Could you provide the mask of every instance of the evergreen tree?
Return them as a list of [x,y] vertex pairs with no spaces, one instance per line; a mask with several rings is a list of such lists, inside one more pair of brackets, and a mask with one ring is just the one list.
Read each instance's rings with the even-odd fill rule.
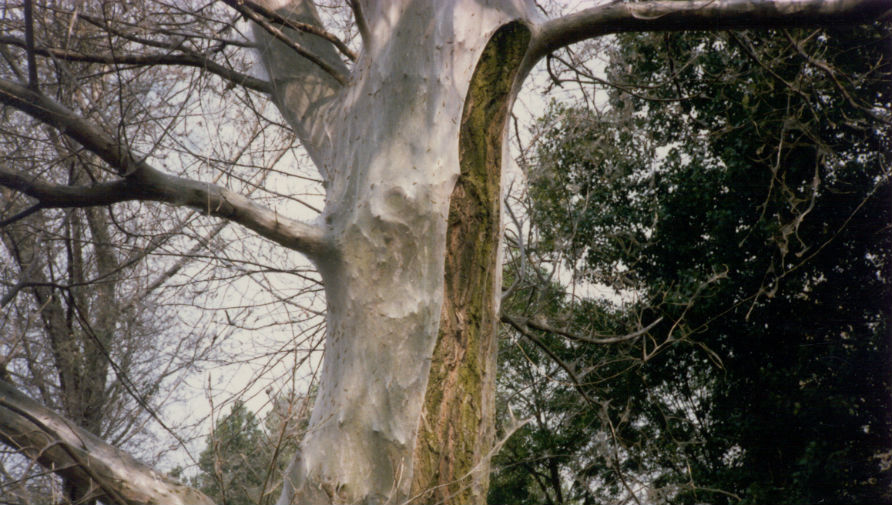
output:
[[267,468],[266,464],[258,465],[257,460],[267,463],[269,459],[267,438],[261,429],[258,419],[241,401],[236,401],[232,406],[229,414],[217,421],[214,430],[208,435],[206,446],[199,456],[199,468],[201,472],[193,479],[192,485],[199,489],[218,503],[229,505],[256,505],[259,501],[259,492],[266,478],[262,472]]
[[[280,476],[296,451],[300,438],[306,430],[308,410],[313,398],[290,392],[273,396],[271,409],[261,420],[240,401],[234,402],[229,413],[218,421],[207,438],[205,449],[200,453],[198,465],[199,473],[190,479],[190,484],[220,503],[230,505],[251,505],[273,503],[281,491],[281,480]],[[172,475],[180,478],[183,469],[177,468]]]
[[[623,332],[623,321],[661,322],[641,337],[610,346],[584,346],[526,327],[545,347],[530,340],[502,354],[505,360],[529,359],[533,374],[556,378],[548,388],[534,388],[518,374],[501,391],[530,394],[519,414],[535,419],[504,451],[490,497],[493,504],[521,489],[551,490],[547,502],[595,503],[635,493],[654,503],[892,503],[889,461],[892,448],[892,367],[889,320],[892,307],[892,187],[889,180],[890,125],[889,33],[880,26],[860,31],[788,32],[781,39],[744,34],[632,35],[621,37],[607,70],[613,83],[642,83],[631,95],[615,88],[607,112],[555,108],[546,122],[555,125],[540,146],[538,165],[531,172],[533,204],[530,214],[542,238],[538,246],[572,266],[577,275],[639,295],[642,303],[609,310],[565,298],[561,327]],[[537,366],[544,350],[573,367]],[[545,477],[556,471],[562,488],[547,485]],[[579,186],[579,197],[569,198],[564,187]],[[573,381],[572,370],[587,371],[581,381]],[[575,406],[565,398],[575,392]]]

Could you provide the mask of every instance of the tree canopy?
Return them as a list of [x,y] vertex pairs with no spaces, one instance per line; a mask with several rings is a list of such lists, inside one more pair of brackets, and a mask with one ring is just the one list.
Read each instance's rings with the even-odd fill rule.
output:
[[[530,325],[518,328],[532,337],[512,336],[502,353],[505,402],[533,420],[506,444],[491,492],[490,503],[593,503],[630,499],[634,489],[652,503],[888,503],[892,498],[889,452],[892,439],[892,371],[890,330],[892,243],[892,186],[889,179],[890,38],[879,24],[871,29],[792,31],[779,33],[649,34],[620,36],[605,69],[608,101],[590,108],[555,105],[541,121],[545,130],[530,171],[529,212],[538,240],[525,246],[541,257],[559,258],[581,283],[598,283],[635,297],[628,303],[590,301],[561,294],[517,293],[518,303],[544,296],[543,315],[551,327],[616,334],[659,321],[648,333],[611,346],[582,345]],[[604,82],[578,71],[572,77],[595,87]],[[565,366],[549,363],[548,355],[556,355]]]

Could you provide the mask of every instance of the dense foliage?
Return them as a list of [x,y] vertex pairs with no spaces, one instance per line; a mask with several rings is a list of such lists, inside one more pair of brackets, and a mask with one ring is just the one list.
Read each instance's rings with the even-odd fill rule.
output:
[[494,477],[489,503],[608,503],[615,500],[659,503],[891,503],[892,494],[892,354],[889,323],[892,306],[892,186],[889,182],[892,84],[888,30],[880,26],[856,31],[810,31],[764,34],[650,34],[621,36],[607,66],[609,104],[600,109],[554,107],[541,123],[550,126],[539,145],[537,164],[530,168],[530,218],[538,234],[537,253],[562,261],[578,280],[614,288],[627,302],[589,300],[552,293],[555,284],[516,290],[505,310],[539,301],[541,317],[568,332],[622,334],[656,323],[647,333],[612,344],[581,343],[527,326],[525,337],[510,331],[503,350],[502,406],[532,420],[507,444]]

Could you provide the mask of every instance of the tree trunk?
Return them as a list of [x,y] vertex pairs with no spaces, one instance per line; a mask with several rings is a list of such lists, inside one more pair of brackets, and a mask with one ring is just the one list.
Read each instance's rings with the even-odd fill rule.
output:
[[[516,22],[496,35],[483,57],[485,47],[499,28],[527,14],[510,0],[484,9],[476,0],[452,2],[401,2],[368,13],[371,26],[389,26],[387,37],[373,37],[356,66],[351,86],[342,91],[342,102],[328,110],[327,125],[340,133],[333,140],[314,138],[327,188],[325,231],[339,254],[315,260],[325,283],[328,303],[326,351],[319,391],[310,420],[309,433],[291,467],[280,503],[400,503],[441,482],[451,482],[426,501],[462,490],[461,501],[482,501],[486,491],[487,456],[491,442],[499,268],[498,264],[500,181],[504,124],[513,93],[514,75],[526,48],[529,32]],[[425,392],[429,397],[421,451],[414,452]],[[440,339],[432,389],[427,386],[437,335]],[[464,478],[479,462],[482,471]],[[301,123],[304,131],[314,132],[314,126]]]
[[416,444],[412,498],[421,503],[481,503],[485,501],[488,484],[490,450],[493,444],[493,422],[497,344],[497,327],[501,282],[500,241],[501,171],[506,120],[513,100],[513,84],[529,39],[529,30],[520,23],[511,23],[504,26],[491,38],[475,70],[465,102],[459,142],[461,174],[452,193],[449,215],[445,264],[445,293],[438,336]]

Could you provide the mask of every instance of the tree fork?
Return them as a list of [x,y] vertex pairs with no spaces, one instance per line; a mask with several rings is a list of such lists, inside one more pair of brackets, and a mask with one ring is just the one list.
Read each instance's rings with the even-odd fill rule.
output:
[[491,37],[475,69],[465,101],[459,138],[460,174],[450,199],[445,266],[444,299],[439,329],[414,455],[413,496],[416,503],[483,503],[488,489],[489,455],[494,439],[494,391],[497,351],[497,331],[501,275],[499,257],[502,158],[507,119],[515,94],[515,81],[530,40],[530,30],[519,21],[503,26]]

